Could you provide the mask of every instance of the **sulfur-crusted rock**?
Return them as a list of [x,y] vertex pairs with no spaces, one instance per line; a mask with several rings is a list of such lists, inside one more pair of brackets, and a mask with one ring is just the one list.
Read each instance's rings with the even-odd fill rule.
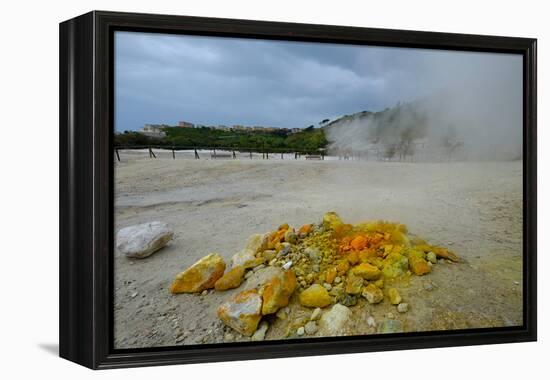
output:
[[234,254],[231,260],[232,262],[232,267],[241,266],[245,267],[256,259],[255,254],[255,252],[251,249],[246,248]]
[[394,253],[390,253],[383,262],[382,272],[385,277],[391,278],[395,278],[403,275],[407,272],[409,265],[408,258],[400,254]]
[[419,276],[429,273],[432,270],[425,259],[425,256],[423,252],[416,250],[411,250],[408,257],[409,263],[409,267],[412,273]]
[[363,284],[363,279],[360,277],[353,274],[351,274],[347,277],[345,291],[348,294],[356,295],[361,293],[361,291]]
[[373,284],[369,284],[364,288],[362,292],[362,296],[366,298],[369,303],[373,304],[381,302],[383,299],[383,292],[377,287]]
[[236,266],[224,274],[221,278],[217,280],[214,286],[216,290],[221,291],[235,288],[239,286],[242,282],[244,278],[245,268],[241,266]]
[[323,314],[319,322],[319,326],[320,336],[336,336],[345,334],[345,328],[346,322],[350,319],[352,314],[351,310],[347,307],[340,304],[335,304],[331,309]]
[[331,267],[326,271],[325,278],[326,283],[331,284],[333,283],[335,278],[337,274],[337,270],[335,267]]
[[318,284],[313,284],[308,288],[301,292],[299,296],[299,300],[302,305],[308,307],[322,308],[327,306],[332,303],[332,299],[329,294],[327,290],[322,286]]
[[432,263],[433,264],[437,264],[437,257],[435,253],[430,251],[430,252],[427,253],[426,256],[427,261]]
[[255,254],[264,251],[267,247],[267,235],[265,234],[254,234],[249,237],[249,238],[247,242],[245,250],[246,249],[250,250]]
[[360,235],[356,237],[350,242],[350,246],[354,249],[358,251],[363,250],[367,245],[367,239],[363,236]]
[[246,336],[252,336],[256,330],[260,321],[261,317],[262,298],[254,288],[240,293],[233,298],[223,303],[217,310],[217,314],[223,323],[240,333]]
[[116,247],[119,252],[130,258],[144,258],[149,256],[163,247],[173,238],[173,232],[166,223],[156,221],[152,222],[122,228],[117,234],[116,239]]
[[391,304],[394,305],[398,305],[401,301],[402,299],[397,289],[395,288],[390,288],[388,292],[388,296]]
[[303,237],[307,236],[312,230],[313,229],[313,225],[311,224],[303,224],[299,229],[298,233]]
[[363,263],[354,267],[351,271],[354,275],[358,276],[364,279],[371,280],[377,280],[381,275],[381,271],[375,266],[368,263]]
[[281,308],[287,306],[291,296],[295,289],[296,289],[297,283],[296,277],[293,270],[288,270],[272,278],[263,285],[262,300],[263,298],[262,313],[264,315],[275,313]]
[[288,229],[285,233],[284,237],[284,241],[293,244],[295,244],[297,240],[297,236],[294,230],[295,229]]
[[206,289],[213,288],[217,280],[223,276],[226,265],[222,257],[218,254],[212,253],[202,258],[190,267],[177,275],[171,286],[171,292],[175,294],[178,293],[191,293],[200,292]]
[[333,229],[342,225],[343,223],[339,216],[334,212],[328,212],[324,214],[323,219],[323,227],[326,229]]

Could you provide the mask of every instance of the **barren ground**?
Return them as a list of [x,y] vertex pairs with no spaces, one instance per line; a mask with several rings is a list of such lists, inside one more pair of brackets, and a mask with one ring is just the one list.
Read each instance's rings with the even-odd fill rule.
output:
[[[382,219],[406,224],[410,232],[436,244],[448,247],[464,259],[459,263],[442,262],[433,266],[432,274],[413,278],[398,288],[409,307],[408,313],[400,314],[386,300],[376,306],[363,302],[352,308],[354,315],[348,326],[349,334],[371,334],[377,331],[366,323],[367,316],[373,316],[378,323],[390,313],[403,322],[406,331],[494,327],[520,325],[522,321],[522,162],[476,163],[393,163],[345,161],[245,160],[172,159],[166,155],[153,160],[142,155],[121,154],[122,162],[116,164],[115,211],[116,230],[126,226],[156,220],[167,222],[175,231],[174,240],[166,247],[146,259],[131,260],[116,253],[115,260],[115,348],[126,348],[223,342],[228,329],[217,319],[215,310],[222,302],[243,288],[203,295],[186,294],[172,295],[168,287],[176,274],[210,252],[218,252],[228,261],[232,255],[243,248],[249,235],[271,231],[284,222],[294,226],[320,221],[326,211],[336,211],[345,222],[354,223],[365,220]],[[283,339],[284,327],[280,321],[272,324],[265,339]],[[308,315],[311,311],[296,305],[291,311],[291,318]],[[425,282],[433,284],[433,291],[424,290]],[[235,334],[238,340],[248,339]]]

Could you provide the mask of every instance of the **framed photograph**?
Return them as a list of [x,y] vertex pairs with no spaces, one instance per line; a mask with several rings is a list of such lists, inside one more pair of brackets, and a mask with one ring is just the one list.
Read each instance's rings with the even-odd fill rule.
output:
[[536,337],[536,39],[472,35],[96,11],[60,23],[60,356],[93,369],[107,368],[533,341]]

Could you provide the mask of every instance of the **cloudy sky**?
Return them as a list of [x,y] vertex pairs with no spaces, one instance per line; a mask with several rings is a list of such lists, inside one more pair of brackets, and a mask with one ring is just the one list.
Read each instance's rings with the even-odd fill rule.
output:
[[400,102],[430,95],[450,86],[475,93],[479,88],[497,94],[508,93],[513,94],[498,102],[500,108],[514,107],[516,114],[521,103],[521,60],[521,56],[481,53],[470,53],[417,49],[391,48],[212,37],[183,36],[129,32],[115,32],[115,129],[119,131],[140,129],[144,124],[176,124],[181,120],[208,125],[258,125],[280,127],[306,127],[321,120],[365,110],[377,111]]

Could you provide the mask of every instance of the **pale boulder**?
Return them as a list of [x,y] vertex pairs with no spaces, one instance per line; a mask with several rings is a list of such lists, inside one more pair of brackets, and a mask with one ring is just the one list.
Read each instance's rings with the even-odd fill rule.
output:
[[351,317],[352,313],[350,309],[343,305],[339,304],[335,304],[331,309],[323,314],[319,322],[320,332],[320,336],[332,336],[345,335],[345,326],[347,322]]
[[226,265],[223,259],[219,254],[212,253],[202,258],[190,267],[177,275],[172,284],[170,289],[172,293],[196,293],[214,287],[216,282],[223,276]]
[[255,289],[250,289],[242,292],[233,298],[223,303],[217,310],[217,315],[223,323],[245,336],[252,336],[257,329],[259,323],[261,318],[262,298]]
[[232,262],[232,268],[239,266],[246,267],[244,268],[249,268],[251,263],[255,262],[256,258],[255,256],[255,252],[251,249],[246,248],[234,254],[231,260]]
[[118,233],[116,237],[116,247],[119,252],[130,258],[145,258],[162,248],[173,238],[173,232],[166,223],[155,221],[122,228]]

